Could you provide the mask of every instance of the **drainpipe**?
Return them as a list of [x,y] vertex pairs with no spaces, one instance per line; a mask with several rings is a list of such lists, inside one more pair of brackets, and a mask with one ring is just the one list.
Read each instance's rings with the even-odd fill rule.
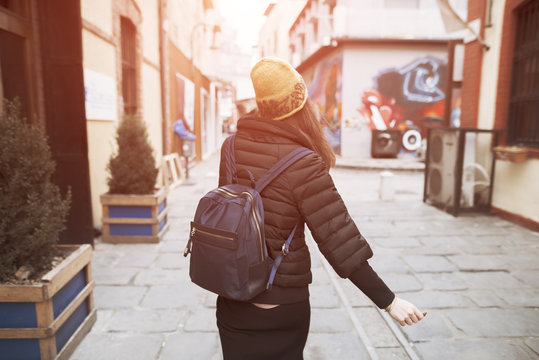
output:
[[161,97],[162,119],[162,149],[163,155],[171,153],[172,151],[170,143],[170,134],[171,129],[168,125],[169,119],[169,92],[168,79],[167,75],[169,71],[168,54],[168,38],[167,34],[168,28],[168,19],[166,19],[167,0],[159,0],[158,3],[159,48],[160,64],[160,83]]

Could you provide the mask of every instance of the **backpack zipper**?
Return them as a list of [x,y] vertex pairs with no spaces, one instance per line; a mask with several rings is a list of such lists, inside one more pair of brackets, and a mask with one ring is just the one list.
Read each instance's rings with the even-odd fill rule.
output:
[[232,241],[235,239],[232,237],[226,236],[217,234],[202,230],[193,226],[193,228],[191,232],[191,236],[194,236],[195,232],[203,233],[204,234],[214,237],[216,237]]
[[[251,206],[251,211],[258,234],[259,247],[260,251],[260,257],[262,262],[264,259],[264,254],[263,247],[262,236],[258,221],[258,218],[256,214],[255,210],[253,206]],[[235,194],[221,188],[217,188],[216,190],[228,196],[236,198],[237,197],[241,196],[243,194],[247,195],[251,200],[251,203],[254,203],[254,199],[252,194],[246,191],[243,192],[239,194]]]

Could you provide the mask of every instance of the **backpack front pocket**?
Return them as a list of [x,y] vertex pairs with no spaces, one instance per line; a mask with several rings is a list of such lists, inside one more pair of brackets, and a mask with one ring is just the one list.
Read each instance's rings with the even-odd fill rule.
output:
[[192,244],[190,268],[190,275],[193,282],[202,287],[208,290],[227,297],[233,297],[240,293],[243,286],[247,280],[246,261],[245,257],[239,257],[237,252],[238,244],[236,233],[219,230],[192,222],[191,227],[191,236]]
[[191,222],[191,238],[194,243],[201,242],[218,247],[233,250],[237,249],[238,244],[237,240],[237,236],[235,233],[214,228]]

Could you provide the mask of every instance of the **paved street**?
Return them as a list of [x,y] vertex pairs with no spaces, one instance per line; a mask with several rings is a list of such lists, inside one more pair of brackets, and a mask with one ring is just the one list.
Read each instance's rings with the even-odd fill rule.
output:
[[[314,282],[310,288],[312,309],[311,331],[304,354],[306,359],[535,359],[539,358],[539,234],[492,216],[484,214],[466,214],[456,218],[422,202],[423,173],[419,171],[394,171],[392,181],[395,191],[393,200],[379,201],[380,170],[339,169],[333,171],[335,182],[352,216],[373,248],[375,255],[370,264],[398,295],[413,302],[428,314],[424,321],[412,327],[403,328],[379,310],[348,280],[339,279],[320,256],[311,240]],[[160,244],[124,245],[96,244],[93,265],[93,275],[97,285],[93,293],[98,310],[98,320],[71,358],[76,360],[103,359],[222,359],[215,320],[215,296],[190,283],[187,260],[181,255],[188,236],[189,223],[199,198],[217,184],[217,155],[190,170],[192,185],[184,184],[173,190],[168,197],[170,229]]]

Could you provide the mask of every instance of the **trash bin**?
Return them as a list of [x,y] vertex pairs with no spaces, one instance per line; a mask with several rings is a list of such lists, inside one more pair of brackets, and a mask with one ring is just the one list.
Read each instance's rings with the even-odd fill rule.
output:
[[380,173],[379,195],[379,199],[383,201],[393,201],[395,195],[394,180],[393,173],[389,171],[384,171]]

